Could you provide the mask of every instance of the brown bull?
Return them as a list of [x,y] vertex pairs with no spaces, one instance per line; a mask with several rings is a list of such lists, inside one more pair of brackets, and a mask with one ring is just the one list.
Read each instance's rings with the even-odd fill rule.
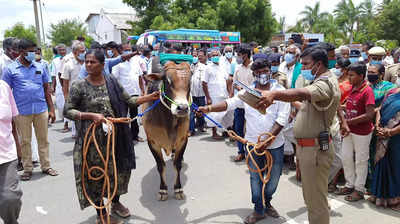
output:
[[[182,166],[183,157],[188,139],[190,104],[189,106],[190,90],[190,83],[191,75],[189,63],[176,64],[170,60],[164,66],[161,73],[147,75],[146,78],[149,81],[147,87],[147,94],[162,89],[166,96],[161,95],[162,101],[152,110],[147,113],[143,119],[143,124],[147,137],[149,147],[156,161],[161,183],[158,199],[162,201],[167,200],[168,196],[168,188],[166,183],[165,170],[165,163],[162,152],[162,148],[167,156],[175,153],[173,160],[174,166],[176,170],[176,179],[174,187],[175,198],[179,200],[183,200],[184,196],[180,179],[180,173]],[[153,103],[144,104],[144,109],[148,108]],[[170,98],[173,102],[171,102],[166,98]]]

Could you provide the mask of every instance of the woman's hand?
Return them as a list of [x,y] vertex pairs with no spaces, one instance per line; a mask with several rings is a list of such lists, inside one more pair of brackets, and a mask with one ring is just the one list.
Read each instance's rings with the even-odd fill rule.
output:
[[381,127],[377,128],[377,136],[383,138],[387,138],[391,137],[391,132],[390,134],[391,129],[385,128],[379,128]]
[[93,120],[93,122],[97,123],[101,123],[106,121],[106,120],[103,114],[95,113],[94,112],[91,116],[91,120]]

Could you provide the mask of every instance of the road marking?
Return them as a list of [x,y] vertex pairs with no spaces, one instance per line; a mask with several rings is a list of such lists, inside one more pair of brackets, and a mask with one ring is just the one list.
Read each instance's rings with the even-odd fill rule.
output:
[[[331,198],[330,198],[328,202],[331,208],[331,212],[334,211],[343,206],[346,205],[346,204],[338,200]],[[308,221],[292,219],[290,219],[285,222],[285,223],[282,224],[309,224],[309,222]]]
[[40,213],[44,215],[47,215],[48,213],[48,212],[44,210],[42,206],[36,206],[36,210],[39,214]]

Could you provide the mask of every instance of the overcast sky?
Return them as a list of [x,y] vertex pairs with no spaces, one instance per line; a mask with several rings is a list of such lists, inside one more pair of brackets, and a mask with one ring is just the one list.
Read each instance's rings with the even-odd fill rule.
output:
[[[56,23],[60,20],[67,18],[80,18],[83,22],[90,13],[94,12],[99,13],[101,8],[116,10],[118,9],[125,12],[131,10],[129,7],[122,3],[122,0],[42,0],[42,11],[45,29],[46,31],[51,23]],[[35,22],[34,17],[32,0],[0,0],[1,9],[0,10],[0,40],[3,39],[5,29],[9,28],[17,22],[22,22],[26,25],[34,25]],[[315,0],[270,0],[272,5],[272,9],[278,20],[280,16],[286,16],[287,25],[294,25],[301,16],[298,14],[303,10],[306,5],[314,6],[317,1]],[[321,0],[321,11],[332,12],[335,6],[340,0]],[[357,4],[363,0],[352,0]],[[381,0],[375,0],[375,2],[381,2]]]

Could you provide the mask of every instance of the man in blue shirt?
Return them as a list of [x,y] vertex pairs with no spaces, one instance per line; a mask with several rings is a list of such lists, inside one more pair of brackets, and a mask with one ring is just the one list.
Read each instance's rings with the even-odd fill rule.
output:
[[32,160],[31,144],[32,126],[33,124],[38,144],[39,155],[42,172],[48,175],[57,176],[58,174],[55,170],[50,167],[49,154],[48,129],[48,121],[54,122],[56,118],[53,104],[50,92],[48,71],[39,63],[35,62],[35,58],[36,44],[29,40],[21,39],[18,44],[20,52],[20,56],[12,63],[7,66],[3,71],[3,79],[12,89],[19,113],[16,119],[17,128],[21,136],[22,160],[23,160],[24,172],[20,179],[26,181],[31,179],[33,167]]

